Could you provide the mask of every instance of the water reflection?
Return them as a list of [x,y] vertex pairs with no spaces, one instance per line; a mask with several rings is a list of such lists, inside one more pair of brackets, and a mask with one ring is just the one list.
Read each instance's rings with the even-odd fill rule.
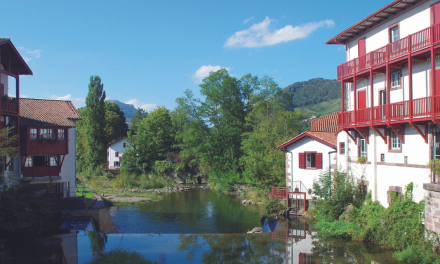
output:
[[147,258],[158,260],[161,253],[165,255],[167,263],[400,263],[391,257],[393,252],[377,245],[348,240],[325,238],[318,236],[312,225],[308,224],[300,218],[295,218],[280,223],[286,229],[264,234],[169,234],[106,234],[94,232],[76,231],[70,231],[44,238],[0,238],[0,263],[86,263],[103,253],[119,248],[123,248],[138,252]]

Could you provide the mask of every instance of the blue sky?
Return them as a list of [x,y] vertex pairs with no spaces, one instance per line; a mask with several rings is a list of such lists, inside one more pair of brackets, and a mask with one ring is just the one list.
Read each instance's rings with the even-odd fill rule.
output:
[[339,45],[325,45],[326,41],[391,1],[350,1],[346,0],[332,1],[298,0],[282,1],[196,1],[192,0],[182,1],[100,1],[94,0],[62,1],[4,1],[1,6],[2,26],[0,37],[10,38],[33,71],[34,75],[21,77],[21,94],[26,97],[70,100],[78,107],[84,106],[90,75],[100,75],[108,98],[130,103],[150,111],[159,105],[172,109],[176,106],[175,99],[182,96],[184,90],[191,89],[198,96],[200,80],[211,71],[225,66],[235,76],[240,77],[248,73],[261,77],[265,75],[271,76],[282,88],[295,82],[317,77],[336,79],[336,66],[345,60],[344,47]]

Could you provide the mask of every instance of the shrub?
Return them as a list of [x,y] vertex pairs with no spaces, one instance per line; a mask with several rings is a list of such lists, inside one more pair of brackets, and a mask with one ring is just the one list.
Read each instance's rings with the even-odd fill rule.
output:
[[260,214],[263,216],[274,216],[279,214],[286,209],[285,201],[277,198],[271,198],[269,199],[264,200],[262,205],[260,208]]
[[113,183],[113,188],[120,189],[125,189],[139,187],[138,178],[136,174],[125,173],[121,173],[113,180],[112,185]]
[[34,187],[27,180],[20,180],[18,184],[10,187],[0,193],[0,233],[32,233],[39,230],[40,217],[44,221],[50,216],[50,212],[38,195],[34,194]]
[[159,262],[150,260],[142,256],[140,253],[132,251],[126,249],[118,248],[117,249],[97,255],[90,261],[85,263],[92,264],[102,263],[109,264],[129,263],[132,264],[166,264],[166,258],[164,254],[161,254],[159,258]]

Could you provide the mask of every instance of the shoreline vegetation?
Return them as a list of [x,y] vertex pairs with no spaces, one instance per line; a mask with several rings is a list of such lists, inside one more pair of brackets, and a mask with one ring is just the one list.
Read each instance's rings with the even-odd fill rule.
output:
[[391,196],[391,203],[388,208],[383,207],[378,201],[372,201],[370,192],[366,195],[362,194],[361,181],[357,181],[352,175],[342,171],[337,171],[332,174],[328,172],[321,174],[318,180],[314,183],[313,190],[315,196],[312,202],[314,208],[307,211],[305,218],[315,222],[315,227],[321,236],[350,239],[360,241],[376,243],[396,251],[392,256],[398,260],[410,263],[440,263],[440,252],[439,247],[440,237],[434,233],[428,233],[421,221],[421,214],[424,210],[424,201],[417,203],[413,201],[413,184],[411,183],[407,186],[404,194],[397,195],[392,191]]

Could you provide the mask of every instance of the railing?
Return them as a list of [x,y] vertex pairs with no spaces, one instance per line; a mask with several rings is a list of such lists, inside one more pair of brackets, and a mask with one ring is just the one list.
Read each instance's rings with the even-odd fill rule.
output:
[[272,186],[272,193],[271,193],[273,198],[286,198],[287,194],[287,187],[276,187]]
[[[425,97],[423,98],[413,99],[411,104],[409,100],[394,103],[387,105],[374,106],[372,110],[373,116],[371,116],[371,108],[359,109],[355,111],[350,111],[342,113],[338,113],[338,125],[341,127],[345,126],[360,125],[371,123],[379,123],[389,121],[403,120],[411,118],[416,120],[422,118],[432,117],[432,101],[431,97]],[[440,94],[435,97],[435,108],[434,110],[436,115],[440,115]],[[356,124],[352,118],[347,118],[347,116],[353,116],[353,113],[356,113]],[[409,108],[410,104],[413,105],[411,109]]]
[[436,24],[400,39],[394,42],[388,44],[376,50],[370,52],[364,55],[337,66],[337,78],[340,79],[349,76],[353,74],[387,62],[409,54],[410,52],[414,52],[431,46],[440,42],[440,24]]
[[13,102],[9,99],[0,99],[0,110],[14,113],[18,113],[18,104],[17,102]]

